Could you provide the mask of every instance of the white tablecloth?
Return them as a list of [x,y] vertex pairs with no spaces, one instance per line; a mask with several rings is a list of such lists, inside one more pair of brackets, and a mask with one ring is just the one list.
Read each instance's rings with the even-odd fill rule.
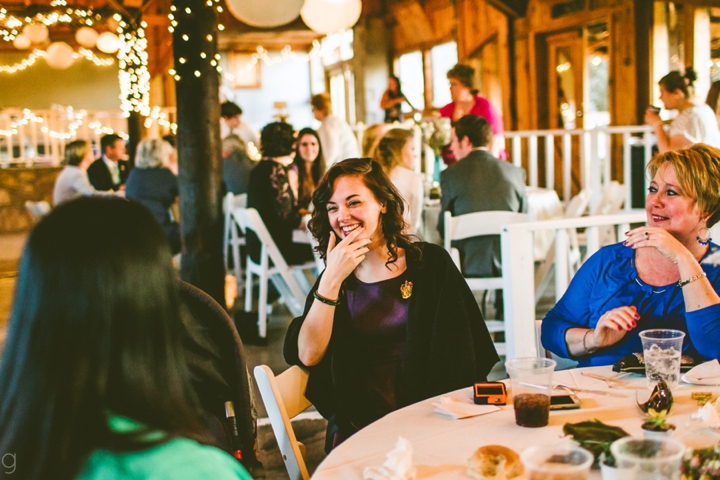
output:
[[[527,194],[529,207],[528,216],[530,221],[538,221],[562,217],[564,213],[563,206],[554,190],[541,188],[527,187]],[[442,245],[442,240],[437,230],[438,218],[441,210],[440,201],[427,201],[423,213],[423,230],[421,234],[425,241]],[[554,238],[554,232],[547,231],[535,234],[534,245],[534,258],[539,261],[545,258]]]
[[[627,398],[619,398],[581,393],[582,409],[551,412],[548,426],[540,428],[526,428],[515,425],[513,405],[501,407],[502,411],[456,421],[433,412],[432,402],[437,402],[437,397],[412,405],[388,415],[357,433],[331,452],[319,466],[313,476],[313,480],[334,479],[361,479],[365,467],[382,465],[386,459],[386,453],[395,448],[399,435],[409,440],[413,449],[413,463],[418,469],[418,479],[469,479],[465,472],[465,462],[481,445],[498,444],[512,448],[519,453],[531,446],[559,444],[568,440],[562,438],[562,427],[565,423],[596,419],[621,427],[634,436],[642,436],[641,426],[644,415],[637,406],[634,388],[645,384],[645,376],[623,375],[619,379],[624,388],[611,390],[624,394]],[[675,400],[669,421],[678,427],[674,437],[689,446],[702,447],[714,444],[720,440],[720,436],[688,424],[690,415],[698,409],[697,403],[690,398],[691,391],[712,391],[716,397],[720,391],[720,387],[696,386],[685,385],[674,391]],[[560,371],[554,374],[554,382],[575,387],[608,390],[603,381],[582,376],[581,371],[590,371],[611,377],[616,375],[608,366]],[[468,388],[446,395],[459,398],[469,398],[472,390]],[[592,471],[589,480],[600,479],[600,471]]]

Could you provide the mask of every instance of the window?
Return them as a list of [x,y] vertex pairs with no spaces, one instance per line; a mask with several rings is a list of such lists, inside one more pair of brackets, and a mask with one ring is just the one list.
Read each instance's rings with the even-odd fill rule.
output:
[[398,60],[398,76],[399,76],[403,93],[411,105],[416,109],[421,110],[425,108],[424,95],[424,80],[422,52],[416,51],[400,56]]
[[458,61],[457,54],[457,46],[456,42],[449,42],[433,47],[430,51],[432,73],[433,105],[436,107],[441,107],[451,102],[451,98],[449,88],[449,83],[446,74]]

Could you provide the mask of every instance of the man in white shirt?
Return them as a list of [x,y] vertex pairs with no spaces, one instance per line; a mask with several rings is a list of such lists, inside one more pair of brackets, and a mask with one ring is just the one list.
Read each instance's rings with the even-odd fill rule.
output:
[[323,123],[318,131],[323,154],[325,158],[327,168],[340,161],[349,158],[356,158],[360,156],[360,152],[358,142],[352,129],[345,121],[332,114],[330,98],[327,93],[314,95],[311,99],[311,104],[314,117]]
[[252,142],[259,150],[260,140],[259,133],[249,124],[241,121],[242,110],[238,105],[233,102],[227,101],[221,104],[221,140],[232,134],[237,134],[247,145]]

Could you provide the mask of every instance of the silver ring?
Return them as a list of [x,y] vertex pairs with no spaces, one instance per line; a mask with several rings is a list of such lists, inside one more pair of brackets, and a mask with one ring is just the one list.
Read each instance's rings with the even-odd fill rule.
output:
[[649,240],[649,236],[650,236],[649,232],[646,231],[644,234],[645,235],[645,239],[646,241]]

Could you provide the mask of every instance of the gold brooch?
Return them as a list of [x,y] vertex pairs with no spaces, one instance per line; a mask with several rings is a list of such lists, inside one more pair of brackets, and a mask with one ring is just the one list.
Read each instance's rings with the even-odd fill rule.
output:
[[413,283],[407,280],[400,286],[400,288],[401,294],[403,299],[407,299],[411,297],[412,293],[413,285]]

